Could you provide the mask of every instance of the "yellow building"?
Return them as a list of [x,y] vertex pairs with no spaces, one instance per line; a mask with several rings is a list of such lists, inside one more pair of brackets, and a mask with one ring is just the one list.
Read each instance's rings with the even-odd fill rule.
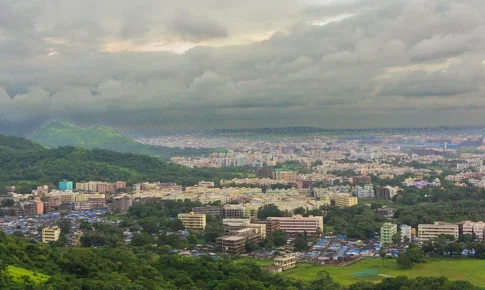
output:
[[193,212],[191,212],[187,214],[180,214],[178,215],[178,219],[182,221],[183,224],[186,229],[205,229],[206,227],[206,215],[204,214],[196,214]]
[[283,269],[281,270],[284,271],[296,267],[296,263],[297,259],[294,255],[284,255],[286,256],[276,257],[274,260],[274,264],[275,266],[279,266]]
[[338,207],[350,207],[354,206],[358,204],[358,198],[353,196],[349,194],[339,194],[335,196],[334,195],[335,205]]
[[285,170],[281,171],[277,171],[273,172],[273,179],[278,180],[283,180],[288,182],[288,181],[296,179],[296,173],[293,171],[288,170]]
[[58,240],[60,236],[61,232],[60,228],[57,226],[53,226],[55,227],[46,227],[42,229],[42,242],[45,243],[54,242]]
[[105,199],[106,194],[96,193],[80,193],[75,196],[76,198],[76,202],[86,202],[90,200],[88,199],[95,198],[100,198]]
[[459,233],[459,226],[456,224],[444,222],[435,222],[432,224],[418,224],[418,237],[420,242],[436,239],[441,234],[454,236],[457,240]]

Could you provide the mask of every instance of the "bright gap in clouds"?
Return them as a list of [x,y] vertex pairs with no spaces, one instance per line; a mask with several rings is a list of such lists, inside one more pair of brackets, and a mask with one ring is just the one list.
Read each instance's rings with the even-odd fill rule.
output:
[[353,17],[355,14],[348,13],[344,13],[344,14],[337,15],[320,21],[315,21],[314,20],[313,25],[318,26],[323,26],[333,22],[337,22],[342,21],[349,18]]

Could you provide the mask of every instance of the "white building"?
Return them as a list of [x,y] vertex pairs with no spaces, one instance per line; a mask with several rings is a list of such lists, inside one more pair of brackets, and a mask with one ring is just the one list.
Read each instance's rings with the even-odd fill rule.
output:
[[367,184],[363,186],[365,187],[358,186],[356,187],[355,194],[358,198],[374,198],[375,196],[374,190],[372,184]]
[[412,236],[411,233],[412,230],[411,226],[406,225],[402,225],[401,228],[401,233],[402,241],[404,242],[406,236],[408,239],[408,241],[411,241]]
[[483,240],[484,238],[484,229],[485,225],[483,221],[479,221],[479,222],[474,223],[473,228],[473,233],[475,233],[477,239],[479,240]]

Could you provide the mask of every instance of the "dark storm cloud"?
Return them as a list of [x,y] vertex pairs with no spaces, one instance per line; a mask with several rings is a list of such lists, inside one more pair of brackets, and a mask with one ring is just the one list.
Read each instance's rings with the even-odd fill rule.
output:
[[199,42],[203,40],[207,40],[217,38],[223,38],[228,37],[228,33],[227,29],[216,20],[202,14],[194,13],[186,10],[180,12],[169,24],[169,29],[176,34],[180,36],[183,40]]
[[[308,125],[333,128],[346,127],[420,126],[427,124],[450,125],[467,123],[459,118],[445,118],[451,111],[469,116],[469,123],[485,122],[483,109],[485,54],[484,47],[485,33],[484,6],[481,1],[303,1],[252,1],[247,2],[233,1],[178,1],[164,5],[157,1],[143,0],[135,7],[131,1],[71,1],[53,5],[50,1],[36,0],[20,6],[16,1],[0,0],[1,13],[6,17],[0,23],[0,114],[3,120],[23,125],[56,118],[88,124],[99,123],[135,128],[152,127],[190,128],[270,126]],[[182,53],[155,50],[168,50],[188,44],[194,47]]]

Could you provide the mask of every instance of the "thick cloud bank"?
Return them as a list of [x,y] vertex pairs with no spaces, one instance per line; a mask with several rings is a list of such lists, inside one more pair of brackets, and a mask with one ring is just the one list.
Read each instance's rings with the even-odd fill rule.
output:
[[230,0],[168,1],[145,0],[136,2],[120,0],[96,1],[92,0],[74,1],[36,0],[28,1],[0,0],[0,119],[9,126],[20,124],[23,129],[51,120],[64,119],[85,124],[100,123],[133,129],[162,128],[166,129],[290,126],[304,125],[331,128],[389,127],[485,124],[485,3],[481,1],[399,1],[395,0],[327,1],[234,1]]

